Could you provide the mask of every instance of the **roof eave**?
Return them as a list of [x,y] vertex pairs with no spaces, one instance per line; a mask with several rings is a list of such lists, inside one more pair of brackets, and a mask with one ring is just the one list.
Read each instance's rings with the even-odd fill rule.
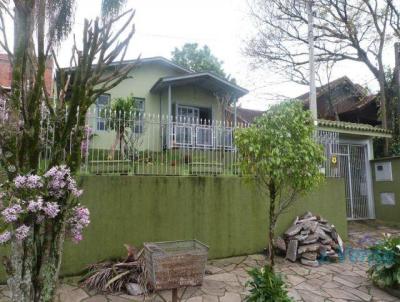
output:
[[167,85],[169,83],[175,82],[181,80],[185,80],[193,78],[210,77],[215,80],[220,82],[234,90],[237,97],[241,97],[249,93],[249,91],[248,90],[219,77],[211,73],[207,72],[203,72],[201,73],[194,73],[186,75],[173,77],[161,78],[154,84],[150,91],[152,92],[156,92],[163,88],[164,87],[160,87],[162,83],[163,84]]
[[388,133],[384,133],[371,131],[366,130],[346,129],[332,127],[322,126],[318,126],[318,130],[329,131],[333,131],[337,132],[341,134],[346,134],[358,136],[372,137],[381,138],[392,138],[392,134]]
[[353,123],[344,122],[340,122],[325,120],[318,120],[318,130],[333,131],[344,134],[360,136],[382,138],[391,138],[392,134],[391,132],[381,128],[373,127],[369,125]]

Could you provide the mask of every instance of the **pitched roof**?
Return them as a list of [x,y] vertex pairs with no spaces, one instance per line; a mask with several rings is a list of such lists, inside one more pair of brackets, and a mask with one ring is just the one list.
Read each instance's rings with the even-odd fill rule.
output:
[[125,65],[127,64],[138,63],[139,65],[143,64],[154,63],[160,63],[168,66],[173,68],[174,69],[181,71],[188,74],[192,73],[194,72],[181,66],[173,62],[172,61],[160,56],[154,56],[156,57],[140,58],[141,59],[126,60],[121,63],[122,62],[115,62],[110,64],[110,66],[117,66],[121,64]]
[[[336,87],[344,84],[348,84],[352,86],[360,95],[367,95],[363,88],[360,85],[356,84],[350,80],[347,76],[343,76],[329,83],[322,86],[316,88],[317,94],[317,98],[330,89],[332,90]],[[301,95],[295,98],[295,99],[304,100],[308,102],[309,98],[309,92],[306,93]]]
[[246,123],[250,123],[254,122],[255,119],[263,114],[266,111],[255,110],[238,107],[237,110],[237,115]]
[[194,84],[211,91],[216,93],[221,92],[229,91],[235,95],[235,96],[240,97],[248,93],[248,90],[237,85],[225,79],[210,72],[202,72],[196,73],[192,72],[192,73],[185,75],[179,76],[165,77],[161,78],[155,83],[151,89],[151,91],[156,92],[162,90],[170,85],[174,86],[178,86],[188,84]]

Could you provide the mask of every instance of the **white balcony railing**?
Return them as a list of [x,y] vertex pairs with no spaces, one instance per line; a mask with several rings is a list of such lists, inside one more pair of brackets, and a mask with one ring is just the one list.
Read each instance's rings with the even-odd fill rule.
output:
[[169,146],[174,147],[199,148],[200,149],[224,149],[229,150],[234,148],[233,141],[233,127],[227,126],[193,124],[172,122],[170,128],[170,142]]

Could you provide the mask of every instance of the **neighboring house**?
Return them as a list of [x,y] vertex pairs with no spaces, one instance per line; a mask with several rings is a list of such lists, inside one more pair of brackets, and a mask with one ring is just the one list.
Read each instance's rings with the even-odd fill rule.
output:
[[[238,119],[234,115],[231,126],[226,128],[224,111],[229,106],[234,108],[239,98],[247,94],[247,90],[210,72],[204,72],[196,73],[181,67],[163,57],[141,58],[128,78],[99,98],[91,110],[96,115],[91,124],[94,130],[93,147],[106,150],[111,148],[116,136],[114,131],[108,125],[108,118],[102,114],[102,109],[107,107],[114,98],[134,96],[136,105],[136,114],[131,124],[130,130],[136,138],[140,136],[143,142],[139,149],[158,151],[165,149],[183,146],[193,148],[206,148],[233,147],[232,128]],[[133,61],[126,61],[127,64]]]
[[[237,107],[236,110],[237,120],[239,123],[246,124],[250,124],[254,122],[256,118],[261,116],[265,111],[256,110]],[[234,108],[228,108],[227,111],[227,116],[229,120],[233,120],[234,118]]]
[[[11,88],[12,74],[12,67],[11,65],[7,54],[0,54],[0,88],[4,89],[5,90],[10,90]],[[53,61],[49,60],[47,63],[44,78],[47,91],[50,95],[53,88]]]
[[[359,85],[354,83],[346,76],[344,76],[333,81],[327,84],[317,88],[317,98],[318,118],[328,120],[338,120],[346,122],[369,124],[373,126],[380,125],[379,116],[379,103],[376,95],[370,95],[367,90]],[[304,101],[305,108],[309,108],[309,92],[295,98]]]

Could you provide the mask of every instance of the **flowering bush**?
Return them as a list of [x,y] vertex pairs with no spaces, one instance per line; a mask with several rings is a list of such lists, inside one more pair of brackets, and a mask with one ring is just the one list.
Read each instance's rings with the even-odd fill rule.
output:
[[[90,222],[89,215],[89,210],[76,202],[76,198],[82,195],[82,191],[78,187],[69,170],[66,166],[55,166],[50,169],[43,175],[18,175],[12,183],[6,183],[4,186],[5,191],[0,194],[0,232],[0,244],[6,243],[14,238],[17,240],[22,241],[29,236],[35,225],[40,225],[44,223],[49,219],[58,219],[61,212],[65,213],[67,218],[66,232],[76,243],[83,239],[82,233],[84,228],[88,226]],[[67,203],[68,198],[73,198],[73,202]]]

